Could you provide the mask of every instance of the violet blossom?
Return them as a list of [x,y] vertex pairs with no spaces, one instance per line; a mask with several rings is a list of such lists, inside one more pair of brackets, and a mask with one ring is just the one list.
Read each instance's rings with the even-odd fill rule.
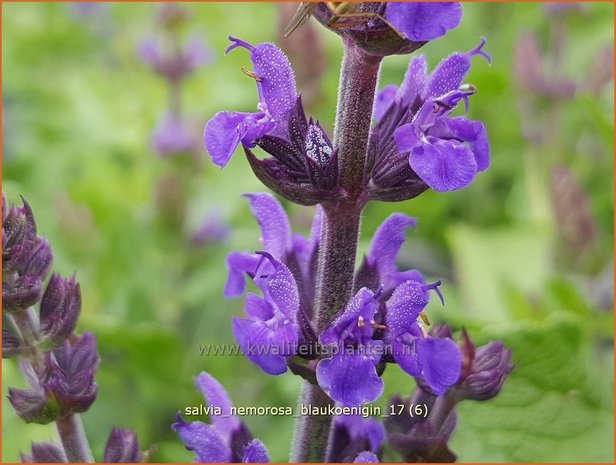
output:
[[[348,463],[353,462],[357,463],[378,463],[378,459],[375,454],[380,450],[385,438],[385,431],[383,426],[380,422],[373,418],[365,418],[359,415],[339,415],[334,418],[331,439],[331,445],[325,461],[332,463]],[[371,459],[367,462],[363,461],[369,459]]]
[[210,415],[210,425],[199,421],[187,423],[183,420],[178,413],[176,422],[171,426],[177,433],[187,449],[195,453],[196,461],[203,463],[266,463],[270,461],[266,448],[260,440],[253,438],[248,428],[231,413],[233,405],[227,393],[219,382],[206,372],[202,372],[195,381],[197,387],[202,393],[208,404],[214,413]]

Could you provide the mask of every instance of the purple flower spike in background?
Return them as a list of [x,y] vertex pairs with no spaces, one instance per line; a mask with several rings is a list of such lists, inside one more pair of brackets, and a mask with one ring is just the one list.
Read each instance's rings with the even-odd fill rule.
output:
[[203,41],[197,37],[192,37],[182,49],[180,53],[167,48],[157,38],[151,38],[142,42],[139,50],[139,54],[142,60],[148,64],[154,71],[169,80],[173,81],[177,81],[182,79],[200,67],[212,61],[212,55],[208,48],[204,45]]
[[196,384],[214,413],[210,415],[211,424],[206,424],[198,421],[191,423],[184,422],[178,414],[176,423],[171,426],[176,431],[187,449],[193,451],[196,456],[196,462],[205,463],[266,463],[270,461],[267,450],[261,441],[254,439],[246,426],[231,414],[232,403],[227,393],[217,380],[207,373],[203,372],[196,378]]
[[156,152],[162,157],[170,156],[179,154],[193,150],[196,146],[196,142],[191,133],[191,129],[184,120],[174,115],[168,114],[161,119],[154,130],[152,141],[153,146]]
[[376,372],[376,366],[382,355],[379,351],[384,342],[371,339],[374,333],[374,316],[378,307],[377,296],[370,290],[362,287],[351,300],[344,311],[320,337],[320,343],[333,346],[333,356],[320,361],[317,367],[317,380],[322,389],[334,400],[345,406],[355,406],[376,400],[381,394],[383,390],[383,382]]
[[387,304],[387,337],[392,346],[394,359],[404,371],[415,377],[422,378],[436,395],[442,395],[447,387],[453,385],[458,379],[460,373],[462,357],[459,350],[455,343],[449,338],[435,338],[427,335],[418,321],[420,314],[428,303],[428,294],[431,289],[438,293],[439,282],[429,285],[416,281],[406,281],[396,288]]

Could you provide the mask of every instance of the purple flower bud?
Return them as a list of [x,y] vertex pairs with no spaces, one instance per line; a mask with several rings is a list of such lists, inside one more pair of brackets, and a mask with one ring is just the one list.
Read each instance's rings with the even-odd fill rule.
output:
[[2,253],[3,263],[3,280],[2,285],[3,309],[9,311],[15,311],[26,308],[36,303],[40,299],[41,283],[47,276],[53,259],[51,249],[47,241],[36,236],[36,224],[29,204],[24,199],[22,207],[7,208],[6,198],[3,198],[3,225],[2,229],[3,249]]
[[51,443],[32,443],[32,450],[31,454],[27,454],[21,453],[20,455],[22,463],[67,463],[68,461],[63,449],[58,445]]
[[138,439],[136,433],[128,429],[113,428],[108,439],[105,449],[103,461],[107,463],[138,463],[142,461],[142,456]]
[[425,57],[419,56],[412,59],[401,87],[394,92],[390,85],[376,99],[374,111],[377,123],[371,133],[365,175],[368,180],[368,195],[370,199],[386,201],[399,201],[415,197],[425,191],[429,187],[438,191],[456,190],[469,185],[476,175],[489,167],[489,145],[486,131],[482,122],[469,120],[464,116],[450,117],[451,112],[463,101],[468,111],[469,99],[477,90],[474,86],[462,83],[464,78],[470,69],[472,56],[480,55],[490,62],[490,56],[483,50],[486,39],[482,39],[478,46],[466,53],[455,53],[446,58],[428,75]]
[[40,299],[41,289],[41,282],[33,276],[18,276],[14,281],[9,283],[3,282],[2,289],[2,306],[3,310],[14,311],[21,309],[25,309],[34,304]]
[[466,399],[475,400],[487,400],[497,395],[500,391],[509,374],[513,368],[511,364],[511,351],[505,348],[501,342],[492,342],[476,349],[464,330],[463,335],[462,351],[464,363],[461,377],[459,382],[452,390],[453,397],[458,401]]
[[9,388],[8,393],[8,398],[16,412],[25,422],[30,423],[47,424],[56,420],[60,415],[60,406],[54,398],[50,396],[39,386],[36,390],[26,390],[13,388]]
[[[350,6],[331,8],[324,4],[319,5],[314,14],[321,23],[341,36],[352,40],[367,53],[380,56],[396,54],[408,54],[418,49],[428,41],[438,38],[459,25],[462,15],[460,3],[446,2],[425,3],[417,2],[402,3],[390,2],[365,2],[355,3]],[[350,12],[353,16],[344,16]]]
[[11,330],[3,326],[2,331],[2,358],[10,358],[19,354],[21,345],[19,340],[12,330]]
[[98,392],[98,387],[94,379],[95,373],[98,367],[99,359],[96,346],[96,338],[90,333],[84,333],[83,335],[67,341],[60,347],[47,355],[45,361],[45,370],[47,375],[42,384],[45,389],[52,392],[59,404],[63,415],[74,413],[80,413],[86,411],[95,400]]
[[81,299],[80,286],[76,281],[74,275],[71,279],[66,280],[56,274],[53,274],[48,284],[45,292],[41,300],[40,311],[41,335],[56,345],[61,343],[74,331],[81,308]]

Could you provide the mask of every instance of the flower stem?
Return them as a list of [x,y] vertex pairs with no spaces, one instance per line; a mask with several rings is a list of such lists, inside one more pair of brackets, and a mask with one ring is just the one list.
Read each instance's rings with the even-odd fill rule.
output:
[[94,463],[94,461],[87,438],[86,437],[81,418],[77,413],[56,419],[56,425],[68,462],[73,463]]
[[[362,192],[363,173],[367,151],[373,104],[381,58],[366,55],[351,43],[347,43],[342,64],[334,140],[334,145],[337,149],[340,175],[340,185],[346,191],[345,199],[335,204],[324,204],[325,218],[319,247],[314,324],[318,334],[325,329],[348,302],[352,294],[361,212],[363,207]],[[331,416],[325,415],[312,416],[308,415],[299,418],[296,425],[291,462],[324,462],[332,420]],[[301,406],[325,407],[334,402],[318,387],[305,380],[299,402]]]

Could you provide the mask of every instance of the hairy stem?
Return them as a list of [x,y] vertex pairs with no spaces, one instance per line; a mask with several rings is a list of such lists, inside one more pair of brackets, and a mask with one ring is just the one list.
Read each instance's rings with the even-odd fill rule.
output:
[[[325,218],[320,242],[316,288],[314,326],[319,334],[324,330],[347,303],[352,293],[361,212],[363,205],[361,198],[364,166],[366,157],[373,104],[381,59],[365,55],[353,44],[347,42],[342,64],[334,140],[338,153],[341,186],[346,192],[346,199],[336,204],[324,204]],[[291,462],[324,462],[332,420],[328,415],[307,415],[299,418],[296,425]],[[326,407],[334,402],[318,387],[305,381],[299,401],[300,405],[310,405],[314,407]]]
[[345,44],[345,50],[341,69],[334,139],[334,145],[338,150],[341,186],[348,190],[351,198],[357,198],[362,185],[364,167],[368,145],[368,139],[371,122],[373,105],[380,66],[383,57],[370,56],[366,54],[349,40]]
[[59,436],[67,458],[69,463],[94,463],[94,461],[90,447],[86,437],[81,418],[77,413],[56,419],[56,425]]

